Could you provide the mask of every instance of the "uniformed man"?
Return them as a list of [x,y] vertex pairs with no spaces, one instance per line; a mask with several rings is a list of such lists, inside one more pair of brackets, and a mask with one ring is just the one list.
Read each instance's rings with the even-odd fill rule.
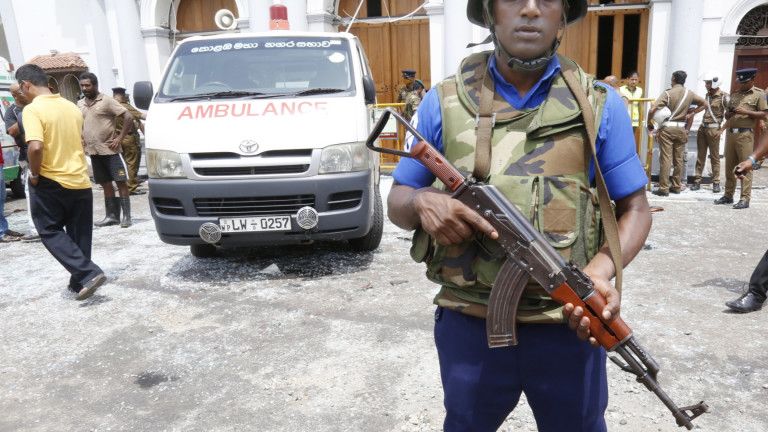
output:
[[405,103],[408,95],[413,91],[413,85],[415,78],[416,70],[402,70],[403,78],[403,85],[399,91],[396,103]]
[[[718,204],[733,204],[733,199],[736,187],[736,178],[733,171],[738,163],[751,157],[754,145],[754,129],[758,120],[765,120],[768,116],[768,104],[765,93],[754,86],[754,80],[757,72],[757,68],[748,68],[736,71],[736,82],[740,84],[738,90],[726,100],[727,111],[725,115],[727,120],[718,133],[727,131],[725,148],[726,182],[724,195],[713,203]],[[751,196],[752,172],[748,171],[741,179],[741,195],[739,201],[733,205],[734,209],[748,209]]]
[[721,192],[720,183],[720,159],[719,155],[720,135],[719,129],[723,124],[725,107],[724,102],[729,95],[719,88],[722,82],[721,75],[715,71],[704,75],[704,80],[707,91],[705,98],[710,107],[704,111],[704,117],[697,134],[697,159],[695,167],[695,178],[691,191],[699,190],[707,153],[709,151],[710,160],[712,171],[713,193]]
[[[146,192],[138,190],[138,172],[141,155],[141,144],[138,132],[143,127],[140,121],[146,119],[146,115],[140,112],[130,104],[126,95],[126,89],[121,87],[112,88],[114,98],[134,116],[134,120],[133,129],[125,137],[122,142],[123,149],[123,153],[128,169],[129,180],[127,182],[128,187],[131,195],[140,195]],[[120,116],[116,122],[116,134],[121,132],[123,124],[123,120]]]
[[424,84],[420,79],[416,79],[413,84],[413,91],[409,93],[406,99],[405,104],[404,112],[403,113],[405,118],[410,122],[413,115],[416,111],[420,103],[424,96],[425,92],[425,88]]
[[[666,90],[656,99],[648,113],[647,127],[651,131],[654,127],[652,121],[655,112],[664,107],[668,107],[672,116],[661,124],[657,135],[660,153],[659,188],[653,191],[654,195],[665,197],[671,193],[680,193],[683,187],[682,176],[684,165],[684,155],[688,137],[686,125],[696,113],[708,108],[708,103],[704,98],[684,88],[687,75],[685,71],[679,70],[672,73],[671,84],[672,88]],[[670,162],[673,162],[673,170],[670,186]],[[692,106],[697,106],[692,110],[688,110]]]

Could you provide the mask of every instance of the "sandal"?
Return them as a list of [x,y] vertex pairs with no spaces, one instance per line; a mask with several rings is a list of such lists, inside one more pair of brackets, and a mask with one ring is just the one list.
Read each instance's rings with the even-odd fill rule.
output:
[[6,235],[14,237],[23,237],[24,235],[22,233],[8,229],[5,232]]
[[20,241],[20,238],[9,235],[6,234],[1,237],[0,238],[0,243],[8,243],[13,242]]

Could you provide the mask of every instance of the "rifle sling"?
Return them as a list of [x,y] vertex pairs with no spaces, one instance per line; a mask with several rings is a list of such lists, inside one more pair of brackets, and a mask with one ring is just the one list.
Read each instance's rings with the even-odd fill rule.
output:
[[495,89],[491,74],[487,66],[484,73],[476,124],[476,141],[475,164],[473,172],[473,176],[479,181],[485,181],[490,171],[492,144],[492,134],[495,123],[495,115],[492,111]]
[[608,245],[615,267],[616,274],[615,279],[615,287],[620,294],[622,289],[623,259],[621,251],[617,220],[611,204],[611,200],[598,162],[595,144],[597,135],[595,125],[595,116],[587,96],[574,73],[574,67],[569,64],[563,64],[563,76],[566,83],[575,97],[581,109],[583,116],[594,163],[600,209]]

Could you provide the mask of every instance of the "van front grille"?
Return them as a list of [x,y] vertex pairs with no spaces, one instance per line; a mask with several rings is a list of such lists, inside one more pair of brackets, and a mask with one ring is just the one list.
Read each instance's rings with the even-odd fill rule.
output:
[[303,164],[301,165],[275,166],[232,167],[194,168],[194,172],[199,176],[233,176],[256,175],[291,174],[299,174],[307,172],[309,168],[309,164]]
[[310,206],[314,207],[315,201],[314,195],[300,195],[296,196],[256,197],[221,198],[197,198],[193,200],[195,208],[199,216],[210,217],[234,217],[280,215],[292,214],[296,213],[299,209],[305,206]]

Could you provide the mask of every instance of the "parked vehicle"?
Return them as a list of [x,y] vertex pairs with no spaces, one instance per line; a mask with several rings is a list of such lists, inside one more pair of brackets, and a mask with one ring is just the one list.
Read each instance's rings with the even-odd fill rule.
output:
[[[15,143],[14,139],[6,133],[4,124],[0,129],[0,144],[4,161],[3,168],[5,187],[9,188],[14,198],[25,198],[23,178],[21,174],[21,169],[18,162],[19,150]],[[0,115],[4,116],[6,112],[14,103],[14,99],[10,91],[10,86],[15,80],[13,72],[9,70],[8,62],[0,56]]]
[[156,94],[150,82],[137,82],[133,91],[137,107],[148,110],[145,137],[150,206],[158,234],[165,243],[190,246],[191,253],[199,258],[213,255],[218,247],[275,244],[293,244],[324,240],[347,240],[354,250],[369,251],[379,247],[383,226],[383,209],[379,188],[379,160],[364,147],[371,125],[370,107],[375,103],[375,88],[366,55],[357,37],[346,33],[306,33],[279,31],[257,34],[232,34],[190,38],[181,42],[170,57]]

